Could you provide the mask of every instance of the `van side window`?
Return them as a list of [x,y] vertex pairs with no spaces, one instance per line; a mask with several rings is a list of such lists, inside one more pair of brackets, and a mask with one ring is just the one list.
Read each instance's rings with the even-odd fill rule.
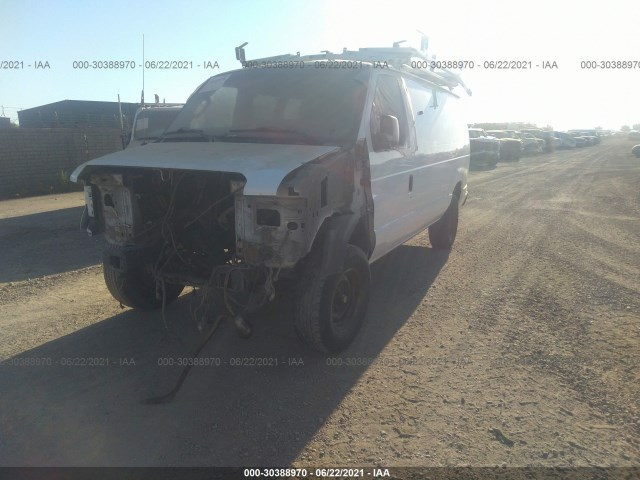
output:
[[412,109],[417,142],[417,154],[430,154],[456,151],[464,148],[468,142],[469,134],[466,125],[464,110],[459,99],[450,94],[436,90],[432,87],[407,78],[405,80],[409,94]]
[[398,147],[389,144],[388,139],[380,132],[380,120],[383,115],[390,115],[398,118],[399,128],[399,148],[407,145],[407,121],[403,98],[399,83],[395,77],[388,75],[378,75],[377,84],[371,112],[370,124],[373,150],[378,151],[390,150]]
[[425,114],[428,108],[436,108],[436,106],[433,89],[429,88],[409,79],[406,79],[406,83],[408,90],[413,113],[413,118],[415,122],[419,115]]

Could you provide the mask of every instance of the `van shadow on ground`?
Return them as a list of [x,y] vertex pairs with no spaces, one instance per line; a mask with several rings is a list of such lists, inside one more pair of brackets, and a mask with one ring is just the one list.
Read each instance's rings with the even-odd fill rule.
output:
[[[166,335],[158,313],[141,313],[128,310],[86,328],[26,352],[8,361],[14,364],[50,359],[52,366],[0,365],[0,423],[3,431],[0,446],[0,465],[53,465],[189,466],[287,465],[298,455],[363,374],[367,366],[338,367],[329,365],[325,355],[311,353],[298,342],[290,324],[290,309],[285,295],[279,304],[269,307],[262,318],[254,319],[255,331],[250,340],[239,339],[230,325],[225,323],[202,352],[200,358],[220,359],[221,366],[195,367],[173,403],[148,406],[143,399],[169,391],[174,385],[183,368],[158,365],[160,359],[185,357],[188,353],[172,335]],[[376,357],[412,314],[433,283],[449,255],[429,248],[404,245],[374,265],[372,293],[367,322],[355,343],[341,357]],[[185,295],[167,309],[167,320],[186,344],[196,345],[200,338],[188,313],[194,295]],[[234,366],[234,359],[277,359],[277,366]],[[109,366],[66,366],[61,363],[88,358],[109,359]]]
[[0,219],[0,283],[19,281],[70,271],[97,264],[101,261],[101,253],[104,240],[103,236],[89,237],[79,226],[84,206],[63,209],[15,217]]

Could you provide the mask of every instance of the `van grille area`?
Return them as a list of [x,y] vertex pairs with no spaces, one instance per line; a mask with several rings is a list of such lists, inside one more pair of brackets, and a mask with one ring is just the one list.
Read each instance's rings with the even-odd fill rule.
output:
[[[230,261],[235,255],[235,215],[234,196],[244,183],[244,179],[237,174],[170,170],[132,169],[124,172],[103,172],[92,175],[91,181],[99,190],[99,207],[107,240],[113,246],[123,249],[144,251],[146,259],[152,259],[146,267],[168,278],[179,278],[185,283],[201,283],[209,277],[213,269]],[[271,216],[266,221],[275,221]]]

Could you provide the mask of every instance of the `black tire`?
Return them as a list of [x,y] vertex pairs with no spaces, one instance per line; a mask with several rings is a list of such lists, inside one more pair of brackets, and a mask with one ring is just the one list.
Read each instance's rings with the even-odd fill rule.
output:
[[314,349],[323,352],[339,352],[347,348],[356,336],[364,320],[369,299],[370,283],[370,272],[368,259],[361,249],[349,244],[346,249],[343,265],[340,273],[329,275],[321,275],[322,257],[321,252],[312,252],[300,272],[300,283],[297,291],[294,318],[296,332],[301,340]]
[[[105,282],[110,292],[114,298],[124,305],[137,309],[146,310],[154,310],[162,307],[162,299],[156,298],[156,293],[155,282],[150,273],[145,272],[143,269],[137,269],[124,273],[104,263],[103,267]],[[166,305],[173,302],[180,294],[184,288],[184,285],[165,284]]]
[[429,227],[429,236],[432,246],[436,249],[443,249],[447,250],[451,248],[456,238],[458,223],[458,206],[459,200],[457,196],[453,194],[451,203],[443,216],[435,223]]

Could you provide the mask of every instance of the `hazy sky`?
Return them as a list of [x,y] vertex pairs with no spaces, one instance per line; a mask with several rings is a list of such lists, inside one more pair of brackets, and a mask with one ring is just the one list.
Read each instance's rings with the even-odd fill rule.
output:
[[[182,102],[207,77],[240,66],[234,56],[234,47],[247,41],[247,58],[299,52],[303,54],[378,46],[390,46],[394,41],[407,40],[407,45],[419,47],[419,29],[430,36],[430,51],[443,60],[474,60],[475,68],[463,72],[463,77],[474,93],[468,102],[471,121],[530,121],[560,129],[601,127],[618,129],[623,124],[640,123],[640,35],[638,28],[638,1],[609,0],[605,2],[563,1],[412,1],[243,1],[239,0],[183,1],[44,1],[0,0],[0,102],[6,115],[17,120],[17,110],[68,99],[116,101],[119,93],[122,101],[138,102],[142,85],[142,34],[145,36],[145,60],[180,60],[193,62],[192,70],[145,70],[145,99],[152,102],[154,92],[169,102]],[[74,70],[73,61],[130,60],[137,64],[134,70]],[[636,61],[636,69],[581,70],[581,60]],[[481,67],[488,60],[532,61],[533,70],[489,70]],[[22,61],[25,68],[15,70],[2,68],[2,61]],[[206,70],[195,66],[206,61],[219,62],[220,70]],[[534,65],[555,61],[559,68],[547,71]],[[49,62],[50,69],[27,67],[38,62]]]

